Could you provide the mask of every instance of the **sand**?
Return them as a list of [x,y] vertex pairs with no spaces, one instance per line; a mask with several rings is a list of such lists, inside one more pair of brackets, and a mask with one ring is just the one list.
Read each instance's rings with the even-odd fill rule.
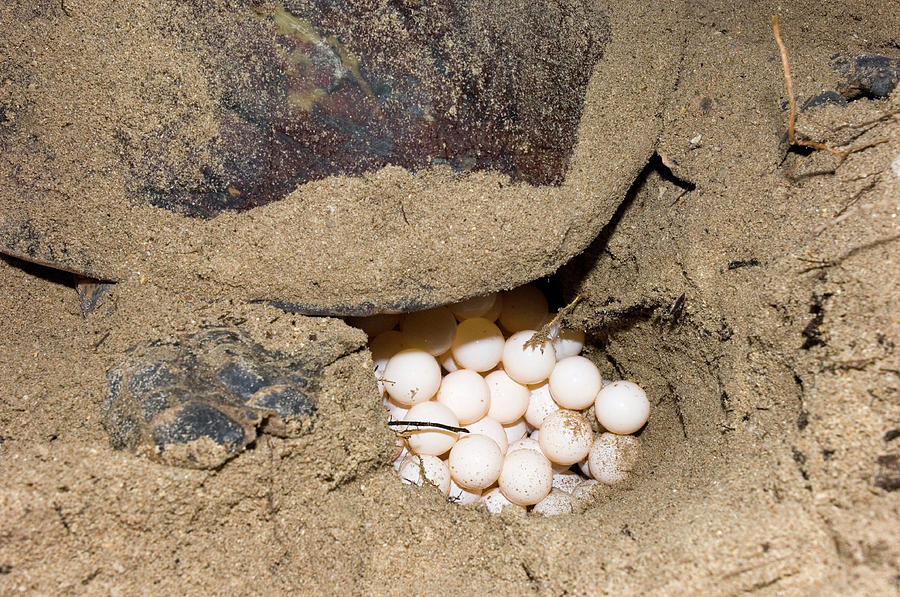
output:
[[[1,216],[5,225],[28,216],[42,235],[36,245],[67,265],[119,280],[90,316],[82,315],[71,275],[7,257],[0,266],[0,593],[11,593],[372,594],[476,593],[517,594],[895,594],[900,588],[900,402],[900,260],[900,94],[804,111],[798,118],[798,135],[861,149],[844,158],[789,149],[783,73],[768,18],[777,12],[790,55],[798,101],[837,89],[848,77],[831,66],[832,55],[882,54],[896,59],[900,21],[893,3],[824,2],[738,6],[726,2],[674,3],[663,9],[628,1],[609,9],[612,40],[589,85],[571,167],[560,187],[531,187],[496,174],[386,168],[367,175],[329,178],[300,187],[287,200],[199,223],[122,198],[128,172],[108,140],[122,123],[137,131],[168,99],[136,93],[148,73],[177,73],[199,117],[215,92],[199,74],[204,56],[170,41],[190,28],[189,12],[163,3],[98,6],[66,0],[58,5],[10,5],[0,9]],[[639,475],[577,515],[545,519],[456,507],[434,491],[401,485],[390,465],[393,450],[361,332],[336,319],[288,313],[253,299],[282,299],[316,307],[435,305],[536,279],[558,302],[584,295],[568,322],[589,332],[589,354],[608,376],[633,379],[646,388],[653,404]],[[149,339],[168,340],[211,324],[238,325],[264,346],[291,354],[332,354],[314,432],[295,440],[267,436],[217,470],[180,469],[110,448],[100,420],[107,371],[131,347]],[[209,131],[209,122],[189,122],[172,151],[187,151]],[[463,205],[472,208],[460,239],[454,239],[448,224]],[[405,228],[393,205],[409,196]]]

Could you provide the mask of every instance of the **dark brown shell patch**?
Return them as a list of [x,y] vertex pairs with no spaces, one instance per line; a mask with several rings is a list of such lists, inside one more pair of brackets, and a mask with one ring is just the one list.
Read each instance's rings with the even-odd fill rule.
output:
[[[132,143],[124,152],[131,167],[133,190],[142,198],[167,209],[194,216],[213,217],[224,210],[247,209],[281,199],[303,183],[335,175],[357,175],[395,164],[413,171],[444,164],[459,172],[493,170],[534,185],[559,185],[564,178],[576,139],[587,83],[610,35],[606,15],[587,2],[572,0],[544,5],[441,0],[429,2],[389,2],[373,9],[370,3],[297,3],[241,16],[236,26],[221,28],[198,14],[200,54],[208,70],[204,75],[220,101],[214,117],[220,134],[201,158],[167,154],[167,143]],[[202,172],[200,176],[187,177],[179,169]]]

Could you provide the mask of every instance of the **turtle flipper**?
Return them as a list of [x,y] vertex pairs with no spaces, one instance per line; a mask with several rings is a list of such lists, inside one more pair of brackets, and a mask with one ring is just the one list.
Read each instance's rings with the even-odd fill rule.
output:
[[296,436],[310,431],[316,410],[316,396],[320,370],[262,347],[241,331],[229,328],[213,328],[200,333],[184,336],[174,343],[151,342],[134,348],[125,362],[107,371],[108,393],[101,413],[112,447],[147,453],[152,458],[171,464],[197,468],[215,468],[237,455],[255,440],[260,429],[275,435]]

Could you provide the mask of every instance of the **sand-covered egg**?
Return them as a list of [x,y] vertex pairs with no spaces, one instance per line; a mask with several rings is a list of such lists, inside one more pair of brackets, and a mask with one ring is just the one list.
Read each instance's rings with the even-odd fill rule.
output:
[[513,380],[523,384],[533,384],[541,382],[547,379],[556,363],[555,350],[551,342],[546,341],[535,346],[525,346],[532,338],[536,332],[532,330],[526,330],[515,333],[506,341],[502,355],[503,368]]
[[451,477],[460,487],[467,489],[482,490],[491,486],[499,478],[504,459],[502,453],[494,440],[484,435],[478,434],[471,434],[460,439],[451,449],[448,460]]
[[543,455],[532,450],[522,449],[507,453],[498,481],[500,489],[504,496],[512,502],[522,506],[529,506],[537,503],[550,493],[552,486],[553,471],[549,460]]
[[570,465],[577,463],[587,456],[593,441],[593,433],[589,423],[585,417],[579,413],[567,410],[558,410],[544,419],[539,436],[539,441],[542,451],[548,459],[557,464]]

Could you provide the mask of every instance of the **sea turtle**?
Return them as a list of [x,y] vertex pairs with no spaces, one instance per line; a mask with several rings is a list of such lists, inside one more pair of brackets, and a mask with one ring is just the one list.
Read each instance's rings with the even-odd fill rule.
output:
[[[151,286],[219,301],[268,303],[306,315],[343,316],[420,309],[515,286],[548,274],[582,250],[606,224],[651,153],[660,125],[660,107],[674,78],[674,62],[662,57],[679,41],[665,27],[669,16],[648,6],[640,23],[595,0],[563,0],[545,5],[513,1],[336,2],[298,0],[281,3],[115,3],[99,21],[50,3],[43,12],[7,6],[4,30],[15,38],[0,68],[5,83],[0,96],[0,252],[89,278],[81,288],[87,310],[108,284],[138,279]],[[142,448],[175,464],[215,467],[241,451],[260,429],[282,434],[303,434],[314,417],[323,359],[298,362],[263,348],[237,326],[206,330],[169,342],[147,339],[109,369],[104,421],[114,447]],[[30,49],[40,45],[48,60],[32,63]]]

